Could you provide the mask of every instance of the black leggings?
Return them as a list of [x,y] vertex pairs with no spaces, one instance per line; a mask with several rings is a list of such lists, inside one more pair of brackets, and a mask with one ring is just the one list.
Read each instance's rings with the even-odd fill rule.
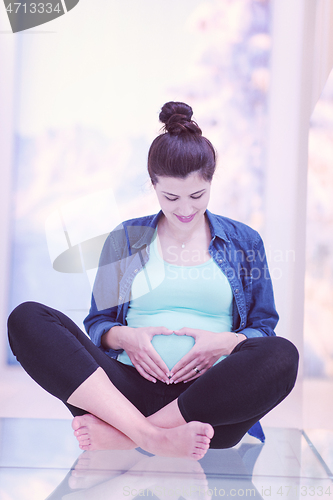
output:
[[91,340],[65,315],[44,305],[32,302],[26,302],[17,307],[11,314],[8,320],[9,341],[13,352],[23,367],[32,378],[46,390],[64,402],[74,416],[86,413],[84,410],[74,407],[66,402],[71,394],[99,367],[105,371],[111,381],[129,401],[140,410],[143,415],[149,416],[177,398],[180,411],[187,422],[195,420],[211,424],[215,431],[211,444],[211,448],[227,448],[236,445],[246,432],[261,418],[284,399],[290,392],[295,384],[298,362],[298,352],[292,343],[282,337],[264,337],[248,339],[238,344],[229,356],[192,382],[167,385],[159,381],[152,383],[143,378],[134,367],[123,364],[111,358],[93,344]]

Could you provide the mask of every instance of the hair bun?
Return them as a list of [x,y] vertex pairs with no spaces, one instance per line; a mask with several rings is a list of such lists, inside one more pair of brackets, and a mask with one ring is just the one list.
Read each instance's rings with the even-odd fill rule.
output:
[[166,132],[167,132],[173,135],[178,135],[185,132],[195,134],[202,134],[201,130],[197,124],[191,119],[193,114],[192,108],[188,105],[184,103],[180,102],[174,102],[172,101],[167,103],[163,106],[159,116],[160,121],[165,124],[164,128]]

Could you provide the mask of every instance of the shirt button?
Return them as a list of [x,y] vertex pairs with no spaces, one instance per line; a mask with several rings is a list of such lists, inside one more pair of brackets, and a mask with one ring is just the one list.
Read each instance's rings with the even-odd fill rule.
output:
[[138,269],[135,269],[134,272],[137,273],[138,271]]
[[236,289],[235,292],[237,295],[239,293],[239,289]]
[[245,324],[244,321],[241,325],[242,326],[246,325]]
[[221,263],[224,261],[222,259],[218,259],[218,262]]
[[123,298],[121,297],[123,296],[119,296],[119,301],[122,301]]

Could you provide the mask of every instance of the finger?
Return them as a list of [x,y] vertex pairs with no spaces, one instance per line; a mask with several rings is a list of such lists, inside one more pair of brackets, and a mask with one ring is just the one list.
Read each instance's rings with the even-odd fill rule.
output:
[[188,364],[182,367],[177,370],[174,368],[176,368],[175,366],[172,370],[172,376],[171,380],[176,379],[186,374],[191,372],[197,365],[198,364],[198,360],[194,359]]
[[149,338],[152,339],[153,336],[158,335],[171,335],[175,332],[165,327],[150,327],[147,333],[148,333]]
[[158,378],[160,381],[160,377],[156,372],[153,367],[148,364],[142,359],[138,359],[135,363],[133,363],[139,372],[141,374],[147,379],[155,382]]
[[156,383],[156,378],[153,377],[142,368],[140,364],[134,364],[133,362],[134,367],[135,367],[139,374],[147,380],[151,382]]
[[185,327],[183,328],[182,328],[178,330],[174,330],[174,333],[179,336],[189,335],[188,330],[189,332],[189,329]]
[[196,379],[200,377],[205,373],[207,372],[209,368],[205,368],[200,370],[200,373],[197,373],[193,371],[193,376],[190,374],[185,375],[179,379],[178,379],[176,383],[182,383],[180,382],[186,383]]
[[[145,371],[158,379],[164,382],[169,383],[169,379],[168,375],[169,371],[167,366],[152,346],[150,348],[139,356],[135,356],[134,359],[136,363],[143,367]],[[164,370],[156,363],[160,361]]]
[[207,370],[201,370],[200,373],[198,373],[194,376],[190,378],[186,379],[180,380],[176,383],[184,382],[182,383],[186,383],[196,379],[202,376]]
[[146,346],[138,351],[131,352],[127,352],[133,364],[133,365],[138,364],[142,365],[143,361],[149,368],[148,372],[150,372],[159,379],[165,381],[169,381],[168,375],[170,370],[149,341]]
[[202,374],[201,370],[200,373],[193,374],[195,375],[193,376],[188,375],[190,374],[185,375],[182,377],[181,377],[174,382],[174,384],[185,383],[189,382],[198,378],[202,375]]
[[160,380],[169,380],[168,376],[169,372],[169,370],[166,364],[155,350],[153,346],[147,358],[145,358],[145,361],[148,365],[156,374]]
[[169,384],[169,377],[158,368],[149,358],[146,360],[141,360],[141,365],[143,369],[154,377],[164,382]]
[[181,358],[171,370],[173,375],[182,370],[185,369],[192,370],[190,369],[194,368],[196,363],[199,363],[198,356],[198,354],[196,346],[193,346],[189,352]]
[[190,357],[189,354],[187,354],[179,361],[174,366],[171,371],[173,375],[180,371],[189,367],[192,368],[193,363],[197,362],[196,361],[196,357],[195,359],[192,354]]
[[174,333],[181,336],[182,335],[191,336],[195,338],[197,334],[198,330],[185,327],[182,328],[178,330],[175,330]]
[[194,361],[194,362],[175,373],[173,375],[170,380],[170,383],[174,383],[195,377],[200,373],[196,371],[195,368],[201,372],[202,372],[203,368],[202,366],[200,369],[200,365],[199,363]]
[[159,329],[159,334],[166,335],[171,335],[175,332],[174,331],[169,329],[165,327],[161,327],[160,331]]

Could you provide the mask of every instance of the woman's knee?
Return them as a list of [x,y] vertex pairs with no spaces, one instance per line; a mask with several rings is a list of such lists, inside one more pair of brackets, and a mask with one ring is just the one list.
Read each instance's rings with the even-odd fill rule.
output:
[[42,331],[41,326],[40,318],[45,315],[47,307],[42,304],[35,302],[24,302],[15,308],[10,314],[7,322],[8,328],[8,337],[10,346],[14,354],[17,356],[21,351],[29,346],[37,344]]
[[287,386],[291,389],[294,385],[296,380],[298,370],[299,354],[297,349],[292,342],[282,337],[273,336],[269,337],[251,338],[244,342],[243,350],[254,350],[255,354],[253,359],[257,362],[257,367],[261,367],[266,376],[269,374],[270,379],[274,381],[279,381],[283,386]]
[[288,388],[288,393],[292,389],[296,381],[298,371],[299,355],[298,351],[294,344],[287,339],[280,337],[270,337],[274,340],[271,343],[271,350],[269,354],[271,370],[276,379],[283,383],[283,380]]
[[30,320],[31,318],[35,318],[37,313],[44,307],[43,305],[38,303],[29,301],[22,303],[15,308],[11,313],[8,318],[8,330],[9,334],[15,333],[18,329],[20,331]]
[[274,350],[273,355],[277,361],[281,364],[286,366],[286,368],[293,369],[293,367],[297,371],[299,359],[299,354],[297,349],[294,344],[287,339],[280,337],[275,337],[275,346]]

